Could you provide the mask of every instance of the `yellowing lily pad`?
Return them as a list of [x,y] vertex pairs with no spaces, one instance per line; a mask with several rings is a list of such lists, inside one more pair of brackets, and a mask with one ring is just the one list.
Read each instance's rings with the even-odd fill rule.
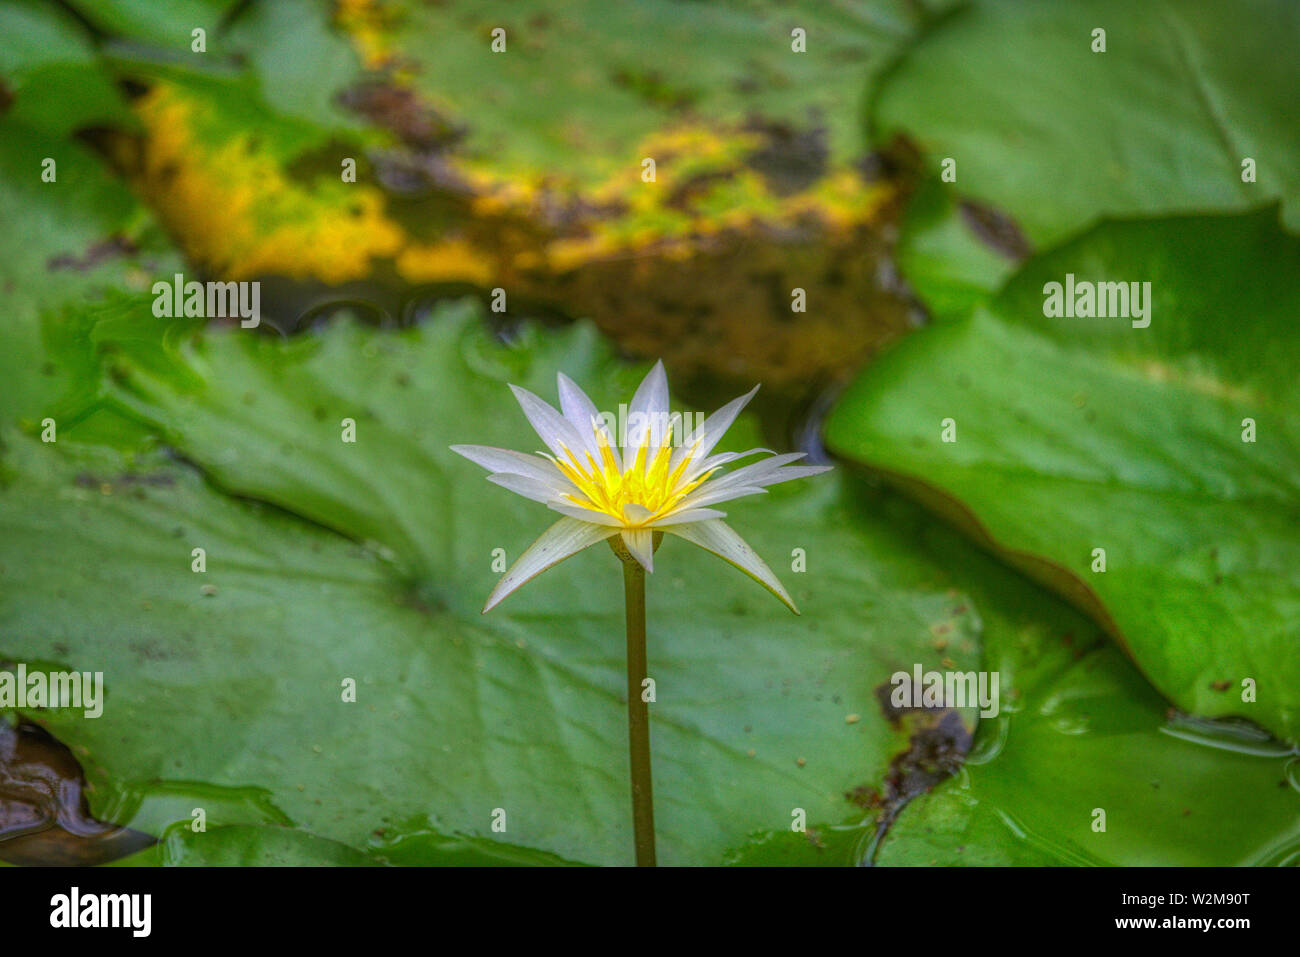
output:
[[[328,12],[306,2],[238,10],[210,37],[208,54],[116,55],[117,69],[150,86],[137,105],[144,141],[121,143],[121,160],[199,269],[227,278],[282,277],[394,299],[424,285],[502,289],[510,311],[536,310],[591,318],[631,353],[671,357],[683,376],[708,371],[796,392],[828,374],[844,374],[907,326],[906,311],[883,260],[898,198],[897,186],[866,170],[854,104],[871,74],[924,21],[916,6],[891,0],[869,0],[838,10],[809,9],[795,14],[761,3],[730,9],[660,3],[625,8],[398,4],[348,3]],[[287,17],[303,23],[304,39],[281,51]],[[493,53],[491,29],[505,22],[506,53]],[[556,59],[578,57],[582,68],[555,70]]]

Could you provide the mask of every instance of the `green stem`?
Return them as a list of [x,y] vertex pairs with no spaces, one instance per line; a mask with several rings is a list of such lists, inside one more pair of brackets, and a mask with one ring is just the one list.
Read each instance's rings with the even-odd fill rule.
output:
[[625,587],[629,734],[629,746],[634,829],[637,866],[656,866],[654,829],[648,704],[642,697],[642,684],[647,675],[645,608],[645,571],[637,561],[630,556],[623,561]]

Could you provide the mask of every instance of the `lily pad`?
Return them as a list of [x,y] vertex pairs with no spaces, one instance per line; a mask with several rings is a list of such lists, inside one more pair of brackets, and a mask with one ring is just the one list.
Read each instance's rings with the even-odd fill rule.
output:
[[[1281,198],[1288,228],[1300,225],[1300,173],[1290,158],[1300,152],[1300,125],[1280,119],[1291,115],[1300,73],[1296,60],[1276,53],[1300,45],[1300,8],[1288,0],[1247,0],[1229,5],[1215,0],[1133,3],[1122,0],[1029,4],[1005,0],[966,3],[918,38],[879,84],[869,111],[874,141],[883,143],[902,133],[922,148],[933,170],[949,157],[956,162],[955,190],[1009,213],[1037,245],[1051,245],[1104,217],[1244,210]],[[1243,181],[1243,161],[1253,160],[1253,182]],[[1098,30],[1104,31],[1105,52],[1094,52]]]
[[0,110],[4,127],[22,127],[50,138],[64,137],[80,128],[96,124],[131,124],[131,115],[115,87],[111,76],[100,64],[97,53],[73,16],[55,5],[24,0],[14,0],[0,8],[0,79],[3,83]]
[[[636,147],[672,126],[706,119],[721,135],[708,141],[721,147],[753,121],[820,133],[825,162],[840,169],[862,154],[860,121],[849,105],[860,100],[869,75],[950,1],[853,0],[834,6],[806,4],[797,9],[767,0],[686,6],[664,0],[611,7],[596,0],[578,0],[559,11],[545,4],[487,0],[430,5],[400,1],[380,6],[359,5],[340,20],[374,68],[392,68],[424,96],[464,122],[464,148],[470,157],[489,162],[501,172],[531,179],[543,171],[587,188],[617,185],[609,178],[631,161],[631,183],[640,180]],[[800,172],[798,158],[811,162],[815,155],[794,149],[782,169],[754,164],[796,189],[812,168]],[[555,59],[581,53],[581,61],[569,70],[548,69]],[[499,30],[504,49],[493,50],[494,30]]]
[[[662,1],[618,7],[583,2],[558,11],[544,4],[323,4],[298,2],[236,6],[209,35],[207,54],[118,43],[107,45],[116,71],[149,88],[135,103],[144,137],[120,150],[133,178],[197,268],[226,279],[283,278],[296,283],[275,319],[293,328],[326,286],[360,290],[391,314],[403,314],[412,289],[428,285],[506,292],[510,310],[591,317],[631,355],[666,357],[684,377],[757,379],[792,394],[829,374],[845,377],[880,344],[906,331],[909,323],[883,258],[899,195],[894,182],[866,168],[856,105],[872,73],[943,4],[872,0],[792,11],[762,1],[731,7]],[[492,29],[506,30],[506,52],[493,52]],[[577,56],[581,69],[554,70],[554,63]],[[102,25],[134,35],[126,17]]]
[[[963,587],[978,608],[1000,610],[1002,618],[983,629],[982,668],[999,673],[1002,709],[996,717],[982,721],[958,774],[907,803],[875,846],[871,862],[879,866],[950,865],[983,866],[1228,866],[1296,864],[1300,850],[1300,752],[1241,720],[1203,720],[1171,709],[1134,666],[1094,625],[1045,603],[1024,578],[1017,582],[972,567]],[[917,522],[913,546],[933,556],[956,553],[940,529]]]
[[[14,441],[7,460],[13,479],[1,498],[4,653],[105,672],[108,700],[98,720],[54,710],[29,714],[71,746],[86,766],[94,813],[155,833],[207,806],[209,825],[284,825],[364,851],[430,861],[444,844],[423,834],[492,840],[589,864],[630,861],[620,571],[609,553],[592,549],[549,571],[487,617],[478,612],[496,577],[493,549],[516,555],[549,522],[537,507],[495,488],[446,447],[466,440],[527,448],[529,430],[506,386],[508,379],[543,393],[560,367],[607,401],[626,396],[641,372],[616,363],[588,325],[549,335],[530,328],[514,347],[493,343],[475,310],[461,307],[397,334],[342,322],[287,343],[236,329],[172,343],[170,373],[143,340],[98,340],[114,377],[103,404],[156,426],[212,483],[185,467],[77,444],[77,425],[56,446]],[[652,717],[660,859],[676,863],[719,863],[752,832],[788,828],[797,807],[812,821],[841,821],[856,811],[845,793],[881,777],[907,740],[878,709],[876,689],[898,670],[976,667],[981,621],[944,565],[909,555],[908,540],[864,513],[856,482],[832,475],[732,515],[754,547],[779,566],[803,548],[810,571],[784,573],[805,617],[796,619],[730,566],[680,542],[663,546],[649,590],[650,660],[658,691]],[[343,418],[356,418],[356,443],[341,441]],[[206,549],[206,573],[190,570],[196,547]],[[357,680],[357,703],[341,700],[347,678]],[[496,808],[506,811],[506,832],[491,829]],[[932,629],[948,633],[941,653]]]
[[941,181],[933,177],[923,180],[909,200],[900,228],[897,256],[900,271],[930,317],[937,321],[964,315],[997,292],[1029,251],[1013,225],[991,211],[957,199]]
[[[990,548],[1085,608],[1120,641],[1159,690],[1187,711],[1208,716],[1240,715],[1292,740],[1300,731],[1300,660],[1294,653],[1295,623],[1300,617],[1300,442],[1293,319],[1300,307],[1300,242],[1279,230],[1273,210],[1242,217],[1195,217],[1105,224],[1025,268],[985,310],[914,336],[864,373],[832,416],[827,433],[834,448],[885,472],[971,531]],[[1149,327],[1131,318],[1057,318],[1044,316],[1049,282],[1066,283],[1068,274],[1080,281],[1149,282]]]
[[192,30],[202,29],[209,34],[214,33],[237,4],[237,0],[106,0],[69,0],[68,4],[96,28],[108,34],[138,43],[154,44],[163,49],[191,52]]
[[107,289],[143,291],[156,271],[169,271],[176,261],[169,246],[128,186],[113,177],[103,160],[76,135],[86,128],[109,124],[129,129],[135,121],[74,19],[54,6],[16,3],[0,11],[0,220],[12,227],[0,234],[0,286],[5,303],[0,354],[0,421],[11,423],[21,417],[29,427],[53,412],[62,394],[80,385],[48,351],[49,320],[66,306],[94,298]]
[[1051,641],[1020,649],[988,648],[988,654],[1037,658],[1040,672],[1021,686],[1020,707],[984,725],[962,771],[953,779],[909,805],[885,837],[875,863],[883,865],[988,865],[1227,866],[1296,864],[1300,859],[1300,761],[1295,750],[1248,726],[1200,721],[1173,714],[1117,649]]

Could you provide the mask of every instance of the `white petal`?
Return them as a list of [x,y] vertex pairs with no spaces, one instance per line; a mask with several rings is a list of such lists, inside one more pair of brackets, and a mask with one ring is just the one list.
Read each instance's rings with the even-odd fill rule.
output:
[[773,450],[764,448],[755,448],[740,452],[732,452],[720,453],[704,458],[701,463],[705,466],[706,470],[757,454],[777,455]]
[[756,494],[765,494],[765,489],[755,486],[729,486],[715,487],[713,483],[707,482],[697,490],[684,498],[677,506],[682,509],[695,509]]
[[[707,472],[729,462],[761,452],[767,452],[771,457],[728,473],[711,477],[707,484],[711,486],[742,484],[755,484],[745,478],[780,466],[786,462],[793,461],[803,457],[805,453],[793,453],[779,456],[764,449],[752,449],[742,453],[722,453],[709,457],[687,469],[680,480],[683,484],[691,482]],[[739,480],[735,476],[742,476]]]
[[629,461],[635,454],[636,449],[646,444],[647,434],[651,451],[656,450],[661,442],[669,410],[669,394],[665,370],[660,359],[638,387],[628,407],[626,427],[625,461]]
[[559,513],[584,521],[614,528],[622,528],[626,523],[614,516],[604,512],[580,506],[567,502],[548,502],[548,507]]
[[[669,469],[675,468],[689,451],[701,459],[707,457],[733,423],[739,414],[760,388],[756,385],[750,392],[729,402],[706,418],[700,427],[684,438],[682,445],[674,453]],[[697,442],[699,448],[693,449]]]
[[549,528],[523,553],[497,584],[483,609],[485,613],[526,582],[574,554],[615,534],[616,529],[599,526],[566,517],[562,518]]
[[657,528],[670,525],[697,522],[726,517],[726,513],[717,510],[706,508],[689,508],[679,511],[675,511],[652,522],[646,527]]
[[712,520],[699,523],[671,526],[664,530],[683,538],[714,554],[743,571],[764,586],[789,607],[795,614],[799,613],[789,595],[768,567],[746,542],[721,520]]
[[545,444],[558,457],[567,458],[566,449],[577,451],[585,448],[581,438],[570,422],[550,405],[526,389],[512,385],[510,387],[529,421]]
[[547,504],[560,498],[564,491],[553,484],[517,474],[495,473],[487,476],[488,481],[498,485],[531,500]]
[[753,484],[753,480],[758,479],[780,468],[805,457],[806,453],[799,452],[774,455],[770,457],[719,476],[710,480],[710,484],[725,482],[727,484]]
[[658,412],[669,412],[669,395],[666,374],[662,360],[658,360],[638,387],[629,405],[629,411]]
[[649,572],[653,572],[653,532],[648,529],[624,529],[621,533],[623,542],[634,558]]
[[650,518],[653,514],[649,509],[644,506],[633,503],[629,503],[623,506],[623,513],[628,522],[635,524],[641,523]]
[[742,486],[762,487],[800,478],[809,477],[829,470],[831,466],[809,466],[787,467],[788,463],[804,458],[805,453],[791,453],[775,456],[711,479],[700,489],[707,488],[721,489]]
[[503,473],[520,475],[544,482],[562,482],[567,491],[571,484],[552,463],[541,457],[516,451],[484,446],[468,445],[454,445],[450,449],[493,473]]
[[591,453],[597,462],[601,462],[600,449],[595,434],[595,427],[600,421],[599,411],[584,391],[565,374],[557,373],[558,390],[562,414],[574,428],[582,440],[582,450]]
[[683,474],[680,481],[683,485],[693,481],[701,475],[722,465],[758,454],[776,455],[772,450],[763,448],[756,448],[741,452],[734,452],[720,453],[710,456],[693,460],[691,465]]

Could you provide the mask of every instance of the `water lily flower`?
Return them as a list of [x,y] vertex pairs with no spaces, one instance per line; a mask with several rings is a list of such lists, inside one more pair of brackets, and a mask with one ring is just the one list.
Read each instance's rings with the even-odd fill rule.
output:
[[[726,513],[713,507],[725,502],[765,492],[766,486],[823,473],[829,466],[795,466],[805,453],[775,454],[767,449],[714,453],[717,444],[758,389],[733,400],[708,417],[674,448],[674,417],[670,415],[668,383],[662,362],[657,363],[638,387],[628,407],[625,444],[620,447],[590,398],[567,375],[558,374],[559,411],[525,388],[510,386],[525,415],[549,451],[532,454],[486,446],[458,445],[450,448],[491,472],[487,480],[544,505],[563,516],[535,541],[505,574],[487,600],[484,613],[528,581],[572,555],[602,541],[620,535],[621,545],[648,573],[653,571],[653,555],[662,533],[674,534],[720,557],[751,576],[798,614],[790,595],[755,551],[722,520]],[[723,466],[764,453],[764,459],[724,473]]]
[[[715,454],[717,444],[758,388],[728,403],[684,436],[681,417],[670,415],[668,384],[662,362],[658,362],[638,387],[630,403],[623,435],[617,442],[590,398],[564,374],[558,374],[559,411],[526,389],[511,387],[525,414],[549,451],[531,454],[485,446],[459,445],[451,449],[489,470],[489,480],[548,507],[562,516],[508,570],[487,600],[484,613],[532,578],[589,546],[608,540],[623,564],[626,614],[629,763],[636,865],[656,865],[648,703],[642,692],[647,678],[645,575],[653,570],[654,553],[665,532],[676,535],[720,557],[750,575],[798,614],[792,599],[764,562],[723,520],[726,514],[712,506],[765,491],[769,485],[822,473],[828,466],[793,466],[803,453],[778,455],[765,448]],[[724,473],[723,466],[764,453],[769,457]]]

